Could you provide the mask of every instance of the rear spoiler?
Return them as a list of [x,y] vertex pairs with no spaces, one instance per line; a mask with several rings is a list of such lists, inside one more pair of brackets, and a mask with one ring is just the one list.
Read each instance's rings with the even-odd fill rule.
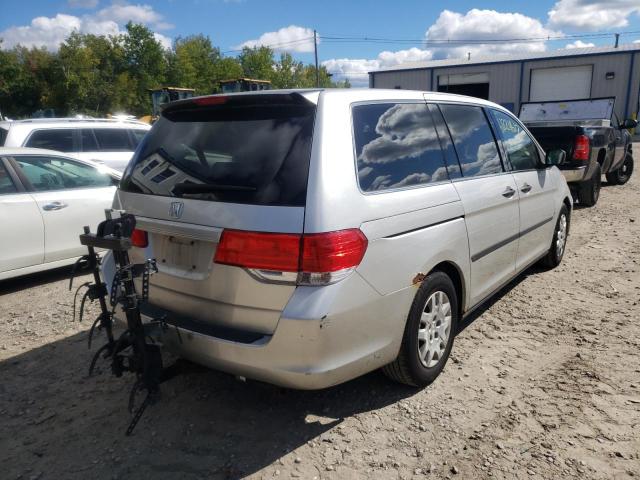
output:
[[216,109],[216,107],[258,107],[262,106],[297,107],[315,107],[315,104],[299,92],[281,93],[226,94],[203,96],[180,100],[166,104],[162,110],[161,115],[172,120],[178,113],[195,113],[199,111],[206,110]]

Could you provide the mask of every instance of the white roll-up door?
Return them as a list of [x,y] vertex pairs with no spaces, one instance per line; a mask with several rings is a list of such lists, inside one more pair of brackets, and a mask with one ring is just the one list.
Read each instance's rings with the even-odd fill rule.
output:
[[542,101],[565,100],[583,99],[590,98],[593,65],[582,65],[584,66],[561,67],[532,69],[531,74],[530,96],[529,101],[537,102]]

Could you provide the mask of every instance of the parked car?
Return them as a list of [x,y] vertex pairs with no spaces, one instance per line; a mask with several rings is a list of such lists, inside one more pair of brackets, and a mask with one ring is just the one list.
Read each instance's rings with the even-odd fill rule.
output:
[[96,119],[80,118],[51,119],[39,119],[19,120],[8,122],[0,122],[0,146],[11,147],[25,147],[47,149],[66,153],[70,157],[102,163],[118,171],[123,171],[141,140],[150,128],[148,124],[142,122],[129,120]]
[[602,174],[606,175],[608,183],[621,185],[627,182],[631,176],[633,169],[632,142],[628,129],[636,128],[637,122],[630,118],[621,123],[614,111],[614,98],[603,98],[557,102],[527,102],[521,106],[520,118],[545,150],[563,149],[566,153],[566,160],[559,167],[568,182],[574,196],[581,204],[589,207],[595,205],[599,197]]
[[[560,263],[564,254],[572,206],[569,189],[556,165],[565,153],[551,151],[547,156],[519,120],[501,106],[476,98],[414,91],[370,89],[329,90],[277,91],[199,97],[167,105],[128,167],[114,200],[114,207],[137,216],[136,247],[129,253],[134,263],[155,257],[160,272],[152,276],[148,302],[142,305],[143,318],[163,318],[171,327],[160,332],[162,345],[180,355],[210,367],[288,387],[315,389],[340,383],[380,367],[394,380],[421,387],[433,381],[446,364],[460,320],[526,268],[542,259],[550,268]],[[102,271],[109,286],[113,277],[114,261],[108,253]]]
[[0,148],[0,223],[1,227],[0,242],[0,280],[71,264],[86,251],[79,243],[78,236],[84,226],[88,225],[95,229],[100,220],[104,219],[104,210],[110,208],[120,176],[119,172],[91,161],[72,159],[58,152],[26,148]]

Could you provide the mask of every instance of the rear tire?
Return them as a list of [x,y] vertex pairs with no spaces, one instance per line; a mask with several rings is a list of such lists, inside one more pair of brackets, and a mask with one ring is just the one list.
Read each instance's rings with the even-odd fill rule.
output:
[[547,254],[541,261],[541,264],[549,269],[557,267],[561,262],[566,249],[566,244],[568,237],[570,222],[570,218],[569,211],[564,202],[560,210],[551,245]]
[[612,172],[606,174],[606,178],[609,183],[617,185],[623,185],[628,182],[633,172],[634,162],[631,152],[627,152],[624,159],[623,163],[619,168]]
[[599,198],[601,183],[601,166],[598,164],[593,175],[590,180],[580,185],[578,192],[578,196],[580,204],[589,207],[595,206]]
[[445,273],[436,271],[428,275],[421,284],[412,304],[406,323],[402,342],[398,356],[393,362],[383,368],[383,372],[394,381],[416,387],[425,387],[434,381],[442,371],[448,359],[457,330],[459,313],[457,295],[452,281]]

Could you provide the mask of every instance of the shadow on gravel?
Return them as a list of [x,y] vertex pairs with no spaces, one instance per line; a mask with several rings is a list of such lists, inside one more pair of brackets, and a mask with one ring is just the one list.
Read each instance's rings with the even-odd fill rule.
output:
[[[336,387],[320,391],[293,391],[255,382],[242,383],[227,375],[206,369],[179,376],[162,385],[163,398],[148,409],[131,438],[123,435],[130,419],[127,409],[128,393],[134,379],[129,376],[117,379],[105,374],[87,378],[87,369],[93,351],[87,351],[86,334],[81,333],[0,362],[0,463],[3,467],[3,478],[33,477],[46,478],[240,478],[258,471],[338,425],[347,417],[386,406],[416,394],[417,390],[392,383],[377,372]],[[345,433],[355,443],[365,438],[354,428]],[[320,474],[313,466],[306,465],[315,476]]]
[[[132,437],[125,437],[124,433],[130,420],[127,410],[128,393],[133,381],[132,376],[117,379],[105,373],[88,378],[87,369],[98,342],[91,351],[87,350],[86,331],[43,346],[0,362],[0,463],[3,467],[3,478],[188,478],[240,478],[258,472],[299,447],[340,425],[344,419],[360,413],[379,409],[414,395],[420,391],[391,382],[377,371],[342,385],[319,391],[294,391],[252,381],[242,383],[228,375],[195,366],[183,374],[162,385],[163,398],[147,410]],[[69,277],[68,268],[0,283],[0,295]],[[519,275],[461,323],[460,333],[527,276],[543,271],[534,267]],[[353,443],[365,439],[355,427],[345,431],[333,430],[329,436],[346,435]],[[306,469],[303,477],[322,474],[312,466],[301,464],[297,468]],[[322,441],[331,441],[325,434]]]
[[[23,290],[70,278],[72,270],[72,266],[66,266],[55,269],[31,274],[4,280],[0,280],[0,296],[17,292]],[[89,273],[89,270],[84,269],[77,272],[77,276]]]

